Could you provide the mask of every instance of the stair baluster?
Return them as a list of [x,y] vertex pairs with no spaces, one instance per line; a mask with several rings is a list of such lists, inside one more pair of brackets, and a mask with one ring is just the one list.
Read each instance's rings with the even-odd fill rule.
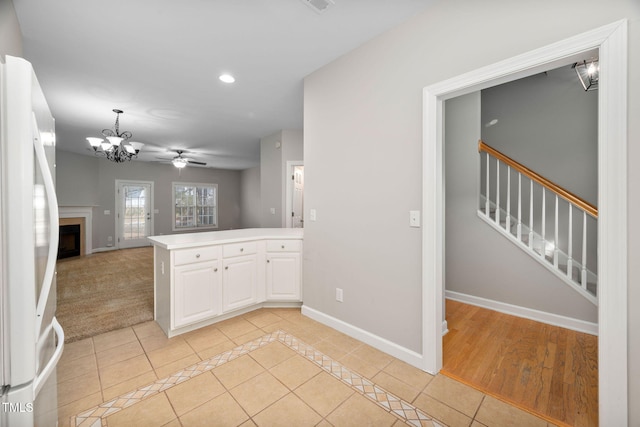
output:
[[567,264],[567,276],[572,280],[572,265],[573,261],[572,257],[573,223],[572,204],[569,204],[569,211],[568,234],[568,248],[567,257],[568,255]]
[[528,244],[530,249],[533,249],[533,211],[533,180],[530,180],[530,191],[529,212],[529,240]]
[[497,158],[496,161],[496,204],[495,217],[495,221],[498,226],[500,226],[500,162]]
[[[588,240],[591,226],[587,221],[597,220],[598,216],[597,208],[522,165],[509,158],[480,141],[479,145],[480,157],[480,168],[485,167],[485,196],[484,205],[480,200],[478,215],[493,227],[509,238],[592,302],[597,305],[597,275],[590,270],[588,264]],[[582,234],[581,259],[573,259],[574,241],[573,225],[574,207],[582,212]],[[555,196],[553,240],[547,241],[547,189]],[[511,194],[512,168],[517,174],[517,217],[512,216]],[[522,175],[529,180],[529,203],[528,222],[523,216],[523,198]],[[568,205],[568,221],[561,220],[560,198]],[[534,204],[541,197],[540,218],[534,221]],[[501,190],[506,184],[506,202],[501,202]],[[490,170],[493,163],[489,157],[495,158],[495,178]],[[534,182],[541,187],[541,196],[536,191],[534,198]],[[500,171],[502,162],[506,167],[506,178]],[[494,200],[491,199],[491,187],[495,190]],[[491,179],[495,179],[496,183],[494,188]],[[533,227],[541,228],[536,232]],[[500,218],[504,218],[504,227]],[[513,224],[517,228],[512,231]],[[486,154],[486,159],[481,158]],[[506,203],[505,207],[500,206]]]
[[583,239],[582,246],[582,261],[581,280],[581,284],[583,289],[587,290],[587,271],[586,267],[587,261],[587,215],[583,210],[583,226],[582,241]]
[[559,213],[558,215],[559,209],[559,198],[556,193],[555,200],[555,220],[554,218],[555,226],[554,247],[553,264],[555,269],[558,269],[558,260],[559,250],[558,246],[559,242]]
[[544,259],[546,255],[546,239],[545,235],[546,229],[546,196],[545,189],[543,186],[542,191],[542,195],[541,218],[541,236],[542,238],[540,255]]
[[511,233],[511,195],[510,197],[511,191],[511,169],[509,165],[507,165],[507,206],[505,222],[505,230]]

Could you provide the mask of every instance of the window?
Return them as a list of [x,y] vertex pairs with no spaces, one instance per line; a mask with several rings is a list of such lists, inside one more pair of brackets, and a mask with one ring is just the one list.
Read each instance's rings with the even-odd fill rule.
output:
[[198,229],[205,228],[217,228],[217,184],[181,183],[173,183],[174,211],[174,219],[173,231]]

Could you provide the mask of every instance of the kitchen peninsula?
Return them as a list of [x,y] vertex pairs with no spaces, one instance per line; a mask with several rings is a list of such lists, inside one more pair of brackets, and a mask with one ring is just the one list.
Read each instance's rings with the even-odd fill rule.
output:
[[148,237],[154,248],[154,318],[169,338],[262,307],[297,307],[301,306],[302,255],[303,229],[254,228],[233,230],[155,236]]

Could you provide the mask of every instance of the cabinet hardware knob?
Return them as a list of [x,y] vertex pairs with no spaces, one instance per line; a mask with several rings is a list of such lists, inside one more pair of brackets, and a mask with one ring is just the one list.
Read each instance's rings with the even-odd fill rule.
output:
[[214,268],[214,272],[217,272],[218,270],[218,268]]
[[282,245],[281,248],[284,249],[285,247],[285,245]]
[[198,254],[200,253],[196,254],[196,258],[200,258],[200,254]]
[[228,270],[229,267],[227,266],[225,266],[225,270]]
[[244,249],[242,248],[240,248],[240,252],[243,252]]
[[270,263],[270,260],[267,260],[267,263]]

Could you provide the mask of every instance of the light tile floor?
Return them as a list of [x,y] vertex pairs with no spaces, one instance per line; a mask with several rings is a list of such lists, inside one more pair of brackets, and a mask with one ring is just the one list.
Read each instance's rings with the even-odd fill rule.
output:
[[58,368],[59,422],[61,426],[248,426],[394,426],[408,425],[491,426],[550,426],[547,422],[442,375],[432,376],[363,343],[301,315],[299,309],[261,309],[168,340],[155,322],[149,322],[68,344]]

